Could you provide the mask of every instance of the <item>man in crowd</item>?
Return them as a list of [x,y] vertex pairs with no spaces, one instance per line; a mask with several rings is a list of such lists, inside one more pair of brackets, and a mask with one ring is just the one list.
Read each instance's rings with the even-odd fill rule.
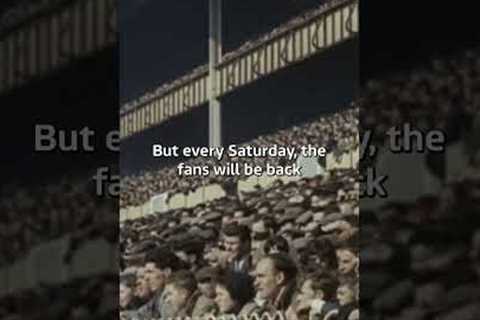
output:
[[350,248],[346,247],[344,248],[340,248],[336,250],[338,265],[338,273],[344,276],[350,275],[352,276],[356,273],[356,268],[358,268],[359,261],[357,255]]
[[120,276],[119,294],[120,294],[119,304],[121,310],[127,310],[134,299],[134,293],[133,289],[136,281],[135,274],[131,273],[125,273]]
[[253,222],[251,229],[251,250],[252,264],[255,266],[259,259],[265,255],[264,248],[266,242],[269,238],[273,236],[274,232],[273,227],[273,223],[270,219],[258,218]]
[[296,288],[296,279],[298,271],[297,266],[290,256],[282,253],[277,253],[262,258],[257,265],[255,271],[255,278],[254,285],[256,292],[256,297],[254,302],[246,305],[241,312],[241,315],[250,315],[254,313],[261,314],[266,312],[273,313],[278,311],[285,312],[290,305]]
[[174,318],[181,319],[186,319],[191,317],[196,303],[200,294],[197,290],[197,282],[194,275],[191,271],[181,270],[171,275],[171,276],[166,283],[164,293],[164,301],[165,308],[162,309],[161,315],[161,319],[170,319]]
[[151,299],[152,294],[146,278],[142,267],[137,270],[137,279],[136,279],[134,295],[137,300],[139,305],[142,305]]
[[241,226],[235,223],[230,223],[223,229],[225,250],[228,254],[227,261],[227,269],[230,269],[233,273],[245,275],[249,273],[251,264],[250,253],[250,233],[248,228],[244,226]]
[[197,271],[196,275],[196,279],[198,284],[198,290],[200,294],[193,310],[192,315],[194,319],[200,319],[206,315],[212,313],[216,309],[216,305],[214,300],[216,295],[215,288],[215,283],[219,275],[219,270],[216,268],[208,267],[204,267]]
[[144,276],[153,295],[149,302],[148,302],[136,312],[135,317],[140,319],[145,318],[160,317],[165,312],[169,312],[165,310],[164,301],[164,288],[166,282],[172,273],[181,269],[183,265],[179,258],[172,252],[168,249],[162,248],[157,248],[149,253],[145,259]]

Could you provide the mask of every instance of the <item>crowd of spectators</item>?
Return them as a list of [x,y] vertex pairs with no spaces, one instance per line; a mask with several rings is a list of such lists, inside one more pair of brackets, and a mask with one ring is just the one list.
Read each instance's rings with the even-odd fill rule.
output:
[[45,286],[14,293],[0,300],[0,318],[6,320],[14,320],[29,319],[33,320],[56,319],[70,319],[75,320],[98,319],[114,319],[118,317],[118,275],[107,274],[104,274],[93,277],[73,280],[62,285],[52,286]]
[[[272,134],[259,137],[245,144],[253,147],[282,146],[296,147],[298,153],[300,147],[309,145],[326,148],[328,152],[345,152],[357,147],[359,142],[358,129],[358,108],[353,107],[345,111],[321,117],[317,120],[301,125],[278,131]],[[120,208],[143,205],[153,196],[167,191],[172,195],[179,192],[187,193],[205,185],[217,183],[223,186],[229,183],[236,183],[245,177],[240,175],[232,177],[216,176],[212,173],[209,177],[193,176],[179,176],[175,166],[146,171],[138,175],[126,176],[122,177],[121,181]],[[288,165],[288,159],[280,158],[269,158],[261,157],[251,158],[243,157],[235,159],[224,156],[220,162],[213,158],[196,158],[185,161],[186,165],[195,166],[207,166],[211,168],[215,166],[224,165],[228,162],[236,162],[242,165],[246,163],[257,166],[265,167],[267,163],[274,165]]]
[[360,120],[362,130],[374,129],[376,142],[382,145],[386,137],[385,132],[392,127],[408,123],[414,124],[416,128],[421,130],[438,129],[445,131],[449,141],[457,139],[468,130],[476,121],[479,126],[480,102],[480,48],[474,48],[449,57],[439,57],[431,60],[428,64],[403,72],[397,72],[391,76],[369,82],[364,89],[362,97],[358,103],[361,107]]
[[360,244],[362,317],[367,319],[416,320],[430,319],[453,320],[471,320],[480,318],[480,215],[480,180],[478,176],[454,182],[446,186],[440,194],[420,197],[414,203],[399,203],[391,202],[376,211],[362,211],[361,220],[362,235]]
[[380,80],[370,81],[364,91],[363,98],[358,102],[361,106],[360,123],[363,130],[371,129],[375,133],[373,142],[378,145],[388,144],[386,133],[391,127],[399,127],[407,123],[424,132],[441,129],[445,134],[447,146],[461,141],[463,155],[467,158],[467,166],[445,185],[440,193],[422,196],[412,203],[389,202],[377,210],[368,211],[362,210],[362,235],[360,245],[362,301],[362,317],[369,319],[413,320],[434,319],[478,319],[480,315],[480,241],[479,215],[480,149],[478,143],[480,124],[480,57],[478,47],[452,56],[432,59],[428,64]]
[[241,200],[234,196],[221,198],[192,208],[179,209],[123,222],[120,233],[121,262],[120,301],[123,319],[173,318],[190,316],[197,319],[238,317],[268,314],[286,319],[309,319],[309,315],[317,319],[358,319],[358,260],[359,190],[358,173],[355,169],[333,171],[329,174],[287,183],[278,180],[269,188],[244,193]]
[[[362,212],[362,235],[359,243],[362,265],[361,294],[354,304],[361,303],[363,318],[396,320],[405,319],[480,319],[480,221],[478,216],[480,201],[480,155],[478,141],[480,98],[480,60],[477,48],[451,57],[433,60],[430,65],[394,75],[380,81],[370,81],[358,103],[362,106],[362,111],[358,116],[363,129],[374,129],[377,143],[383,145],[386,131],[391,127],[409,123],[422,130],[441,129],[446,132],[447,144],[461,140],[465,143],[469,166],[457,180],[445,185],[441,194],[422,196],[412,203],[389,202],[380,209]],[[358,216],[340,217],[334,213],[322,217],[335,217],[332,224],[338,227],[333,236],[325,234],[325,225],[316,225],[318,232],[312,232],[304,223],[305,211],[316,211],[305,207],[294,210],[286,209],[278,215],[276,209],[293,200],[289,193],[277,199],[269,195],[272,189],[288,187],[279,183],[270,190],[259,191],[262,201],[251,210],[248,195],[242,203],[233,198],[226,198],[188,210],[179,210],[169,214],[171,218],[152,216],[124,225],[122,242],[125,250],[124,275],[135,280],[121,290],[130,290],[132,296],[125,300],[124,310],[129,309],[129,300],[137,307],[145,300],[143,293],[151,292],[148,267],[152,267],[154,258],[145,252],[156,251],[159,246],[180,262],[179,269],[188,269],[197,279],[196,295],[205,295],[201,276],[206,269],[210,273],[212,306],[207,309],[217,315],[228,314],[224,297],[235,297],[237,306],[232,313],[243,315],[252,312],[268,312],[279,311],[288,319],[300,318],[306,314],[297,298],[307,301],[309,313],[315,312],[318,303],[303,298],[315,278],[308,265],[314,266],[317,271],[331,268],[321,263],[328,260],[322,253],[308,254],[310,245],[328,239],[316,249],[336,247],[337,271],[341,275],[342,247],[348,242],[351,254],[357,247],[350,242],[355,239]],[[296,288],[293,292],[290,306],[286,309],[279,299],[262,299],[263,281],[265,274],[278,274],[275,261],[279,254],[287,252],[297,269]],[[250,299],[245,299],[244,288],[229,290],[229,279],[237,279],[228,274],[243,263],[232,253],[231,224],[249,227],[250,239],[249,276],[255,284],[249,295]],[[321,279],[322,297],[328,302],[320,304],[324,313],[334,309],[343,315],[341,306],[342,285],[338,286],[343,276]],[[268,216],[265,225],[274,225],[278,228],[259,247],[255,235],[257,216]],[[321,181],[321,190],[328,190],[329,182],[336,186],[330,190],[345,190],[332,182],[342,174],[335,172],[328,180],[306,179],[289,185],[302,190],[313,181]],[[163,294],[157,294],[154,313],[166,307],[167,312],[186,312],[188,308],[181,310],[170,310]],[[169,285],[170,267],[159,264],[158,271]],[[334,296],[330,295],[331,278],[338,280]],[[289,278],[288,263],[282,264],[283,269],[281,278]],[[141,313],[123,312],[124,317],[142,317]],[[337,197],[337,208],[344,212],[341,197]],[[358,312],[348,308],[349,317],[355,317]],[[316,262],[309,264],[309,256],[318,258]],[[298,199],[305,199],[305,193],[300,190]],[[349,292],[355,292],[354,285],[347,286]],[[248,308],[253,295],[254,308]],[[232,201],[232,205],[224,206],[225,201]],[[262,308],[264,301],[271,308]],[[184,243],[181,238],[194,240]],[[300,279],[309,284],[303,287]],[[244,304],[244,308],[238,308],[238,303]],[[274,258],[270,248],[275,248]],[[350,258],[357,259],[355,252]],[[324,195],[318,198],[322,202]]]
[[[235,250],[236,238],[224,236],[220,243],[215,241],[223,224],[225,233],[236,234],[235,228],[226,228],[236,221],[237,225],[250,225],[250,253],[252,264],[258,266],[262,256],[289,251],[299,267],[297,272],[308,275],[299,278],[297,285],[302,283],[302,279],[312,279],[308,285],[302,285],[295,295],[303,298],[306,294],[316,296],[312,283],[320,284],[327,299],[331,298],[330,281],[317,279],[315,275],[324,261],[329,265],[328,243],[332,243],[341,259],[342,243],[352,243],[358,236],[358,207],[352,207],[356,202],[356,184],[352,178],[357,172],[339,171],[326,180],[317,178],[284,185],[279,182],[269,190],[259,190],[247,196],[246,207],[241,206],[235,199],[223,199],[188,210],[177,210],[167,215],[145,217],[122,225],[122,273],[120,277],[120,304],[125,318],[142,318],[138,313],[124,310],[139,308],[152,295],[151,286],[155,287],[155,277],[158,285],[169,274],[177,274],[168,283],[180,281],[187,271],[171,273],[179,268],[194,271],[199,297],[210,294],[211,310],[221,310],[212,304],[217,302],[227,311],[230,291],[238,301],[246,301],[250,288],[240,290],[221,269],[223,265],[242,267],[228,258]],[[392,202],[375,211],[362,211],[360,243],[362,318],[395,320],[408,319],[474,320],[479,318],[480,280],[480,226],[478,214],[480,203],[480,180],[478,175],[447,185],[440,195],[422,197],[409,204]],[[103,305],[115,286],[103,288],[106,280],[117,282],[118,278],[100,277],[96,279],[81,280],[54,288],[38,288],[3,298],[0,304],[0,316],[4,319],[58,319],[67,317],[73,319],[101,319],[110,315]],[[280,218],[276,233],[265,240],[265,230],[273,227],[275,218]],[[347,270],[348,264],[337,259],[337,273]],[[321,231],[310,231],[309,223],[320,225]],[[343,229],[340,223],[334,223],[343,220],[352,227]],[[300,312],[303,308],[297,298],[292,298]],[[320,237],[309,242],[308,238],[319,233]],[[310,309],[315,310],[319,303],[310,303]],[[314,197],[319,191],[330,196]],[[313,214],[313,220],[306,220],[316,211],[326,214]],[[296,214],[303,207],[307,214]],[[251,276],[263,274],[255,270]],[[343,288],[335,292],[341,297]],[[335,206],[339,213],[331,211]]]
[[[477,139],[469,141],[470,167],[461,179],[446,185],[440,194],[420,197],[413,203],[390,202],[377,210],[359,212],[358,170],[337,170],[324,175],[285,184],[278,180],[272,187],[243,194],[241,199],[230,196],[186,209],[179,209],[122,223],[120,233],[120,295],[121,316],[126,319],[167,318],[177,316],[221,317],[230,315],[277,314],[286,319],[357,319],[360,305],[362,318],[397,320],[407,319],[474,320],[480,319],[480,178],[480,156]],[[358,118],[363,128],[375,129],[377,138],[392,126],[410,122],[423,129],[445,129],[450,140],[477,128],[480,102],[480,60],[477,50],[471,50],[454,57],[434,60],[430,67],[420,68],[379,81],[370,82],[361,101],[362,113],[357,108],[255,140],[252,145],[302,145],[311,143],[339,147],[357,144]],[[44,188],[13,194],[1,201],[2,220],[0,234],[3,245],[0,261],[8,263],[33,245],[61,235],[65,229],[79,230],[98,217],[94,198],[65,184],[60,184],[49,191]],[[89,319],[111,315],[101,301],[110,297],[117,279],[104,276],[87,281],[79,280],[54,288],[38,288],[6,297],[0,302],[0,318],[5,319],[54,319],[58,318]],[[201,180],[178,179],[170,167],[136,177],[124,177],[121,206],[141,204],[153,194],[167,191],[184,192],[202,185]],[[362,263],[361,295],[358,294],[359,256]]]
[[74,239],[75,246],[97,236],[102,234],[107,230],[111,230],[109,240],[114,243],[116,238],[115,231],[111,229],[117,219],[111,213],[117,211],[118,207],[114,200],[108,201],[95,195],[90,177],[78,175],[77,177],[65,176],[56,182],[41,184],[34,186],[17,186],[5,185],[0,194],[0,242],[9,244],[1,247],[0,252],[0,267],[6,266],[27,255],[31,249],[37,246],[56,239],[68,234]]
[[437,319],[444,320],[471,320],[480,318],[480,218],[478,214],[480,207],[480,147],[478,143],[480,130],[480,61],[479,48],[474,48],[449,57],[435,58],[425,65],[378,80],[369,82],[359,103],[361,107],[360,122],[362,130],[372,129],[375,133],[373,142],[379,146],[388,145],[386,132],[392,127],[407,124],[424,132],[441,129],[446,135],[446,145],[461,143],[461,155],[466,158],[466,166],[446,183],[438,194],[426,194],[411,202],[388,202],[379,209],[366,211],[362,207],[360,252],[361,268],[361,316],[366,319],[411,320]]
[[[356,112],[346,116],[354,117],[358,115],[360,119],[347,132],[331,135],[335,127],[325,123],[324,119],[301,128],[296,128],[285,136],[285,131],[253,141],[253,145],[287,144],[310,139],[301,139],[299,132],[310,138],[320,131],[332,141],[340,141],[344,138],[354,136],[351,132],[354,126],[361,122],[362,130],[374,130],[373,142],[384,145],[387,129],[406,123],[413,123],[417,129],[425,130],[432,129],[440,129],[446,132],[447,144],[474,128],[480,128],[480,56],[476,48],[448,58],[435,58],[429,65],[404,72],[398,72],[391,76],[369,82],[363,91],[362,98],[356,103],[362,107],[362,113]],[[164,191],[187,192],[202,185],[194,179],[176,179],[175,167],[158,170],[151,170],[136,176],[127,176],[122,179],[122,188],[127,191],[121,196],[120,207],[141,205],[153,195]],[[475,146],[479,136],[475,134],[468,144]],[[195,159],[191,164],[202,164],[202,159]],[[217,177],[212,177],[210,182],[220,182]],[[330,141],[321,141],[325,145],[330,145]]]

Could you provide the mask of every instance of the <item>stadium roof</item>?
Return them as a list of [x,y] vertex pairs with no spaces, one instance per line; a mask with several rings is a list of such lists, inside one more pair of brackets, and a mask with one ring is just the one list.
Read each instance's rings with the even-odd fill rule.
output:
[[8,32],[12,29],[14,29],[29,21],[30,19],[35,18],[57,8],[75,0],[2,0],[0,3],[0,36]]

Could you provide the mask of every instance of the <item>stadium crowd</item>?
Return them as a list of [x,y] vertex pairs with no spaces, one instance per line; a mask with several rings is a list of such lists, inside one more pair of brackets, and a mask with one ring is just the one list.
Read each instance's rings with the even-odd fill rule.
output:
[[[262,146],[274,144],[284,145],[307,144],[313,141],[319,145],[330,147],[337,142],[340,146],[353,144],[347,139],[358,136],[354,131],[359,129],[357,125],[361,123],[362,130],[374,130],[373,141],[379,145],[385,145],[386,130],[405,123],[412,123],[420,130],[440,129],[446,132],[447,144],[458,138],[473,126],[480,127],[480,60],[479,49],[472,49],[452,57],[434,59],[428,67],[417,68],[404,73],[399,73],[381,80],[370,81],[365,89],[362,98],[356,103],[362,107],[362,112],[350,111],[342,115],[335,115],[331,118],[324,118],[292,130],[284,130],[274,134],[256,139],[251,144],[255,146]],[[158,170],[152,169],[135,176],[126,176],[122,178],[122,190],[127,190],[120,196],[120,208],[141,205],[154,195],[169,191],[173,193],[193,191],[203,184],[199,179],[183,177],[179,180],[174,167]],[[207,165],[212,166],[216,164],[214,160],[193,159],[191,165]],[[225,183],[220,177],[211,177],[206,183]],[[318,141],[317,132],[324,132],[328,140]],[[475,147],[478,136],[473,136],[469,144]],[[255,164],[263,165],[265,159],[257,159]],[[351,127],[345,126],[345,122],[352,123]],[[356,122],[351,120],[356,117]]]
[[[397,320],[405,319],[480,320],[480,225],[478,215],[480,203],[480,156],[477,137],[469,142],[470,166],[463,177],[445,186],[441,194],[421,197],[412,203],[388,203],[379,210],[359,212],[357,170],[335,171],[328,175],[284,184],[277,182],[270,189],[244,194],[241,201],[234,197],[223,198],[188,209],[178,209],[165,214],[149,216],[122,223],[120,237],[121,255],[120,294],[121,316],[127,319],[143,319],[195,315],[222,317],[227,315],[280,314],[286,319],[306,319],[314,315],[319,319],[356,319],[361,304],[362,318]],[[361,101],[362,111],[354,110],[255,140],[259,144],[304,144],[326,135],[325,130],[334,134],[331,142],[343,136],[345,145],[358,142],[347,138],[356,132],[360,116],[362,128],[374,128],[379,138],[391,126],[410,121],[422,128],[444,128],[450,139],[459,138],[464,130],[477,129],[480,103],[480,57],[476,49],[451,58],[434,60],[430,66],[370,83]],[[50,222],[67,220],[66,228],[85,226],[95,218],[94,199],[86,196],[85,190],[75,190],[60,184],[57,191],[44,191],[27,196],[18,194],[1,201],[2,221],[0,227],[1,242],[11,244],[2,248],[2,263],[7,264],[36,244],[61,235],[64,224]],[[113,288],[105,285],[105,277],[98,277],[90,282],[79,280],[61,287],[39,288],[1,298],[0,315],[1,319],[101,319],[109,310],[100,308],[101,293],[108,295]],[[169,172],[171,168],[123,179],[122,206],[140,204],[154,193],[170,190],[181,191],[200,186],[199,182],[188,181],[184,185]],[[362,295],[358,296],[359,248],[362,265]],[[83,212],[76,219],[72,225],[71,212]],[[360,222],[362,226],[361,237],[358,229]]]
[[[361,278],[361,317],[367,319],[405,320],[409,319],[474,320],[479,319],[480,283],[480,232],[478,215],[480,203],[480,181],[479,176],[448,184],[439,196],[424,196],[411,204],[389,203],[378,211],[362,211],[360,244]],[[182,219],[193,222],[181,209],[172,218],[151,216],[126,223],[122,228],[123,259],[120,280],[120,300],[123,318],[141,317],[134,311],[124,311],[138,308],[152,295],[150,283],[171,283],[175,280],[163,281],[165,275],[173,275],[171,268],[160,269],[165,273],[159,273],[151,262],[148,266],[146,261],[154,258],[157,253],[162,253],[161,266],[191,267],[195,272],[199,292],[209,292],[213,298],[213,283],[221,296],[210,300],[222,302],[222,291],[225,275],[217,270],[228,261],[229,252],[234,251],[235,242],[225,237],[223,243],[204,245],[204,250],[198,251],[200,245],[218,236],[215,225],[241,220],[242,224],[246,221],[244,211],[232,209],[225,219],[214,221],[222,214],[210,210],[232,200],[224,200],[192,209],[206,221],[198,227],[186,224],[187,231],[179,230]],[[103,288],[107,277],[98,277],[93,280],[79,280],[60,287],[43,287],[2,298],[0,305],[0,318],[5,319],[101,319],[113,316],[102,305],[112,289]],[[277,192],[282,192],[278,197],[283,200],[283,188],[292,188],[279,183],[270,190],[253,192],[251,201],[259,215],[267,212],[265,198],[279,208],[284,205],[272,200]],[[285,252],[289,237],[297,239],[296,232],[288,232],[290,226],[303,225],[296,221],[281,225],[286,242],[275,236],[263,243],[264,254],[275,252]],[[316,249],[302,249],[302,239],[287,249],[295,252],[294,261],[308,261],[308,258],[298,259],[299,255],[307,258],[309,250],[319,250],[314,256],[318,260],[329,255],[321,249],[326,247],[323,239],[317,241],[324,244]],[[256,252],[262,242],[260,234],[270,223],[266,218],[267,226],[264,222],[251,224],[251,252]],[[335,243],[335,239],[346,239],[349,233],[338,232],[324,238]],[[311,207],[325,207],[325,200],[311,197]],[[316,261],[309,267],[298,268],[308,275],[310,267],[318,271],[322,265]],[[300,183],[311,189],[320,182],[319,178]],[[346,222],[359,219],[355,214],[345,217]],[[337,172],[336,177],[348,176],[347,172]],[[185,237],[188,232],[199,233],[193,237]],[[308,293],[302,286],[297,295]],[[170,249],[160,246],[159,242],[170,245]],[[107,281],[117,282],[119,278],[115,277]],[[236,300],[245,295],[235,294]],[[321,288],[329,288],[324,281]],[[477,172],[480,165],[473,163]],[[204,280],[218,279],[209,283]],[[255,205],[256,198],[262,200]],[[348,242],[359,235],[353,235]]]
[[[452,57],[434,59],[430,65],[394,75],[382,80],[370,82],[358,104],[362,106],[362,112],[358,115],[363,129],[374,129],[378,145],[384,145],[385,132],[391,127],[409,123],[420,129],[441,129],[446,132],[447,145],[461,140],[465,143],[469,166],[455,181],[445,184],[440,194],[422,196],[410,203],[389,202],[379,210],[361,212],[362,233],[359,244],[362,264],[361,301],[355,300],[353,305],[362,304],[362,318],[395,320],[406,319],[457,319],[472,320],[480,318],[480,241],[479,217],[480,155],[478,144],[480,99],[480,56],[476,48]],[[200,280],[205,272],[216,275],[207,278],[215,285],[210,286],[213,314],[225,314],[223,296],[230,295],[231,300],[243,301],[244,308],[233,308],[235,315],[248,314],[250,305],[240,289],[228,290],[224,280],[237,278],[228,274],[236,265],[229,237],[231,223],[250,226],[250,254],[251,262],[248,275],[253,280],[253,313],[279,311],[288,319],[307,317],[298,300],[309,301],[309,312],[315,312],[318,303],[304,298],[304,281],[309,285],[313,282],[306,251],[302,247],[306,242],[308,247],[326,238],[324,227],[316,225],[318,232],[308,232],[301,218],[309,209],[285,211],[278,216],[274,208],[289,196],[271,201],[266,189],[262,198],[271,203],[264,210],[262,205],[252,212],[247,204],[235,205],[231,211],[214,202],[192,210],[179,210],[170,222],[158,217],[143,218],[124,227],[129,236],[123,237],[124,249],[130,245],[132,257],[128,255],[125,262],[123,291],[129,292],[126,299],[137,307],[150,288],[147,261],[155,258],[146,251],[166,250],[192,272],[197,282],[197,288],[191,291],[201,295],[208,295]],[[266,273],[277,275],[285,265],[276,261],[279,257],[277,251],[285,253],[287,247],[291,259],[297,267],[296,288],[286,309],[274,295],[262,300],[264,264],[271,268]],[[330,214],[337,219],[334,225],[345,225],[348,238],[340,240],[342,231],[327,239],[320,248],[340,247],[356,238],[357,215],[346,219]],[[273,216],[272,224],[277,226],[275,236],[259,247],[255,243],[255,223],[262,214]],[[183,248],[182,241],[165,238],[169,231],[180,237],[187,230],[177,231],[178,226],[191,226],[187,221],[191,220],[200,223],[192,228],[205,238]],[[329,260],[317,252],[318,261],[312,264],[319,271],[333,268],[324,266],[320,262]],[[338,307],[342,290],[336,290],[337,297],[329,296],[339,314],[346,308]],[[321,282],[322,297],[328,301],[328,284]],[[171,267],[166,266],[166,283],[174,287],[177,280],[168,281]],[[295,221],[286,227],[281,217],[288,219],[291,211]],[[301,233],[298,238],[283,230],[291,228]],[[142,317],[138,313],[129,311],[123,316]],[[302,180],[297,186],[301,191],[309,182]],[[276,243],[276,252],[272,257],[271,242]],[[213,239],[221,241],[215,245],[204,244]],[[184,309],[164,312],[188,312],[186,303]],[[197,212],[205,212],[205,218],[198,219]],[[254,215],[250,224],[242,219]],[[358,314],[349,309],[349,316],[354,317]],[[288,278],[288,270],[278,278]],[[342,201],[337,200],[337,208],[342,208]],[[349,291],[355,293],[355,286],[349,286]],[[165,301],[161,293],[156,301]],[[321,304],[329,310],[331,303]],[[220,213],[227,212],[225,221]],[[335,181],[338,171],[329,181]],[[332,277],[341,282],[344,277]],[[277,184],[273,189],[285,187]],[[327,181],[322,181],[323,186],[329,185]],[[198,257],[199,250],[205,254]]]
[[20,292],[13,293],[6,297],[2,297],[0,301],[0,318],[6,320],[14,320],[29,319],[33,320],[56,319],[70,319],[75,320],[98,319],[114,319],[118,317],[118,275],[110,274],[101,274],[96,276],[90,276],[86,278],[73,280],[62,285],[50,286],[44,286]]
[[361,100],[360,122],[362,130],[372,129],[375,133],[373,142],[378,145],[388,144],[386,133],[389,128],[408,123],[424,132],[441,129],[446,135],[446,147],[461,142],[463,156],[467,162],[464,168],[446,181],[445,164],[441,172],[427,163],[428,168],[445,182],[440,193],[423,195],[412,202],[388,202],[379,209],[368,211],[362,208],[361,221],[362,234],[360,243],[361,277],[361,318],[398,320],[409,319],[471,320],[480,318],[480,220],[478,215],[480,202],[480,144],[480,61],[479,48],[474,48],[453,56],[433,59],[427,65],[380,80],[368,82]]
[[120,301],[123,319],[146,319],[155,318],[168,319],[192,317],[196,319],[233,319],[237,317],[247,319],[268,314],[279,319],[335,319],[358,319],[358,190],[357,171],[352,169],[335,171],[328,175],[305,179],[285,184],[279,180],[270,188],[245,193],[241,201],[236,196],[226,197],[188,209],[178,209],[168,212],[125,221],[121,228],[120,239],[121,254]]
[[[403,203],[389,202],[380,209],[373,211],[362,211],[361,220],[362,236],[360,241],[362,318],[368,319],[415,320],[431,319],[452,320],[471,320],[480,318],[480,218],[478,214],[480,207],[480,180],[478,176],[468,178],[448,184],[439,195],[422,196],[412,203]],[[476,167],[477,173],[480,168],[477,163]]]
[[449,57],[440,57],[433,59],[427,64],[412,70],[397,72],[393,75],[382,79],[369,81],[358,103],[361,107],[360,122],[362,130],[374,129],[376,139],[379,144],[383,144],[386,137],[385,133],[389,128],[406,123],[414,124],[416,128],[423,130],[436,129],[444,130],[449,141],[456,140],[477,121],[477,127],[480,123],[480,46]]
[[[298,148],[309,145],[326,148],[328,152],[335,150],[340,153],[345,152],[358,145],[359,141],[358,137],[358,108],[353,107],[345,111],[328,116],[324,116],[315,121],[276,132],[272,134],[259,137],[244,145],[255,147],[264,147],[276,145],[294,147]],[[211,175],[207,178],[199,176],[179,176],[175,166],[144,172],[138,175],[124,176],[121,180],[120,208],[142,205],[153,196],[167,191],[172,195],[179,192],[187,193],[205,185],[217,183],[223,186],[228,183],[236,183],[245,176],[237,176],[231,177]],[[237,162],[241,165],[246,163],[263,167],[268,163],[272,165],[286,165],[288,161],[282,158],[266,158],[262,157],[254,158],[238,158],[234,159],[224,156],[220,162],[213,158],[196,158],[185,161],[188,166],[207,166],[211,168],[217,165],[224,165],[228,162]]]
[[110,214],[119,208],[114,201],[105,201],[97,197],[94,192],[88,174],[82,176],[64,176],[56,182],[40,184],[36,186],[4,186],[0,193],[0,238],[0,242],[10,244],[0,248],[0,267],[8,265],[25,256],[36,246],[61,237],[68,234],[72,236],[76,247],[110,229],[109,242],[115,242],[118,232],[111,229],[117,219]]

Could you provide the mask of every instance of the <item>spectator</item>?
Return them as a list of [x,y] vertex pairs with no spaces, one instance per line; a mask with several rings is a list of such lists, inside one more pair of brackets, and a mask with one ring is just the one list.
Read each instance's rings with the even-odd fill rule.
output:
[[249,232],[248,228],[233,223],[226,226],[223,231],[224,237],[225,250],[228,254],[227,260],[229,269],[236,273],[241,273],[246,274],[249,272],[251,263],[250,258],[250,247],[249,249],[250,239]]
[[267,256],[261,259],[258,264],[255,271],[255,280],[254,284],[258,298],[262,301],[262,304],[275,310],[285,312],[290,305],[293,297],[296,284],[297,268],[293,260],[287,255],[279,253]]
[[215,284],[219,276],[219,270],[215,268],[209,267],[204,267],[197,272],[196,277],[197,282],[198,286],[198,290],[200,294],[194,308],[192,312],[193,318],[198,318],[200,319],[216,310],[216,305],[214,300],[216,296]]
[[134,307],[132,304],[133,304],[134,298],[134,288],[136,280],[135,275],[136,274],[125,274],[120,277],[120,287],[119,285],[120,295],[119,303],[121,311],[122,310],[128,310]]
[[217,316],[228,318],[230,316],[237,316],[240,312],[242,307],[254,297],[254,290],[249,281],[243,281],[237,277],[234,277],[232,273],[226,272],[217,280],[215,290],[216,294],[215,301],[218,307],[218,312]]
[[194,274],[189,271],[178,271],[171,276],[167,282],[165,287],[164,300],[163,300],[167,308],[163,309],[161,316],[163,319],[176,318],[180,317],[182,319],[192,316],[194,306],[199,296],[199,292],[197,290],[197,283]]

